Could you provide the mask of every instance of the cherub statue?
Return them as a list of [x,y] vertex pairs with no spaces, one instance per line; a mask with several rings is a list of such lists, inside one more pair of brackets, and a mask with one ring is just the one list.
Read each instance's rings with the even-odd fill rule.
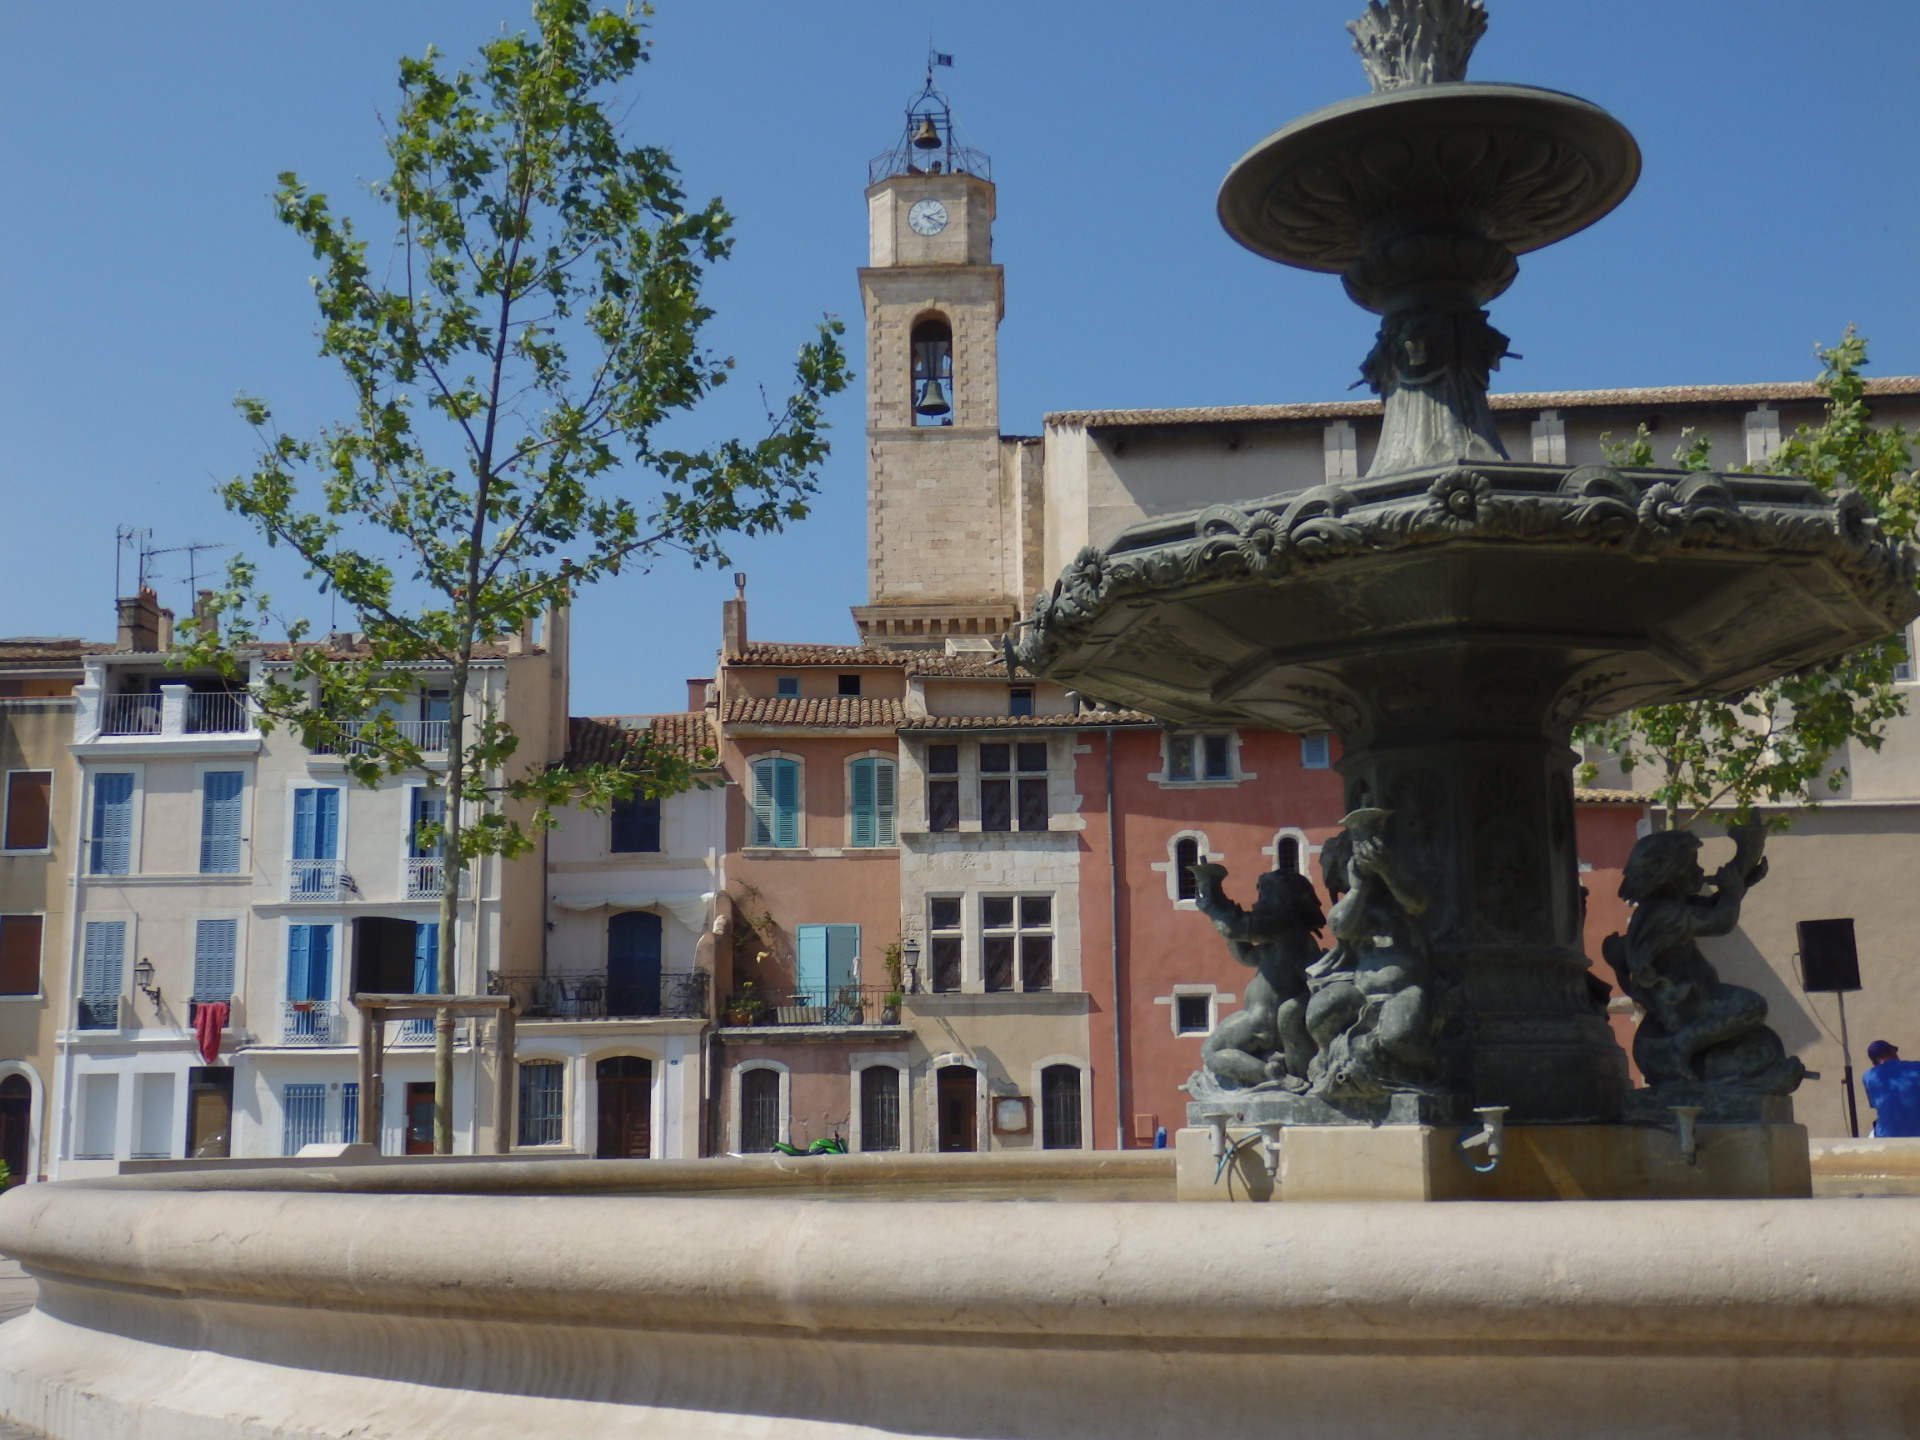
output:
[[1763,828],[1751,824],[1728,828],[1736,851],[1709,883],[1698,861],[1700,837],[1687,830],[1660,831],[1639,839],[1629,856],[1619,894],[1636,906],[1625,935],[1610,935],[1601,947],[1624,992],[1646,1011],[1636,1031],[1632,1054],[1650,1088],[1703,1085],[1757,1094],[1785,1095],[1797,1087],[1806,1070],[1765,1023],[1768,1005],[1756,991],[1722,982],[1697,945],[1698,937],[1725,934],[1737,926],[1744,895],[1767,875]]
[[1228,872],[1222,865],[1203,863],[1189,867],[1196,881],[1197,905],[1226,940],[1233,959],[1256,970],[1246,989],[1245,1004],[1219,1024],[1202,1049],[1203,1066],[1226,1088],[1273,1087],[1303,1091],[1313,1051],[1306,1025],[1307,971],[1322,955],[1316,938],[1327,923],[1311,881],[1296,872],[1275,870],[1259,877],[1255,904],[1249,911],[1225,896],[1221,885]]
[[1337,897],[1327,917],[1338,946],[1314,978],[1306,1025],[1318,1052],[1310,1069],[1313,1093],[1338,1097],[1426,1090],[1439,1068],[1432,1047],[1432,965],[1424,930],[1417,922],[1428,906],[1423,893],[1393,860],[1385,833],[1391,811],[1363,807],[1342,820],[1343,833],[1322,850],[1322,865],[1329,893]]

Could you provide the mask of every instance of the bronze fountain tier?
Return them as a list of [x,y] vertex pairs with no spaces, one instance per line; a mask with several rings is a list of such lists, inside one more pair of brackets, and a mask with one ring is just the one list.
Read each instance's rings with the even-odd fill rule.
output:
[[1914,554],[1883,537],[1865,501],[1785,477],[1513,462],[1503,450],[1486,401],[1487,377],[1507,348],[1481,307],[1514,280],[1518,256],[1589,226],[1625,198],[1639,174],[1640,152],[1622,125],[1590,103],[1543,89],[1465,82],[1465,61],[1487,21],[1479,0],[1390,0],[1351,26],[1376,93],[1321,110],[1275,133],[1232,167],[1218,203],[1228,233],[1256,252],[1297,267],[1342,273],[1350,296],[1384,318],[1363,373],[1386,407],[1379,452],[1365,479],[1148,522],[1080,555],[1036,606],[1011,651],[1019,664],[1099,700],[1148,710],[1170,722],[1336,731],[1352,817],[1325,861],[1332,949],[1302,942],[1320,923],[1317,901],[1277,880],[1244,912],[1202,874],[1203,904],[1243,961],[1260,969],[1241,1019],[1217,1037],[1193,1086],[1195,1119],[1229,1112],[1250,1122],[1452,1121],[1473,1105],[1507,1105],[1512,1122],[1617,1122],[1685,1103],[1723,1121],[1783,1119],[1798,1076],[1743,990],[1719,983],[1690,940],[1737,915],[1739,894],[1765,871],[1753,837],[1710,891],[1687,850],[1650,881],[1686,944],[1623,948],[1628,993],[1685,995],[1654,1091],[1632,1092],[1582,948],[1569,729],[1634,706],[1735,692],[1888,634],[1917,614]]

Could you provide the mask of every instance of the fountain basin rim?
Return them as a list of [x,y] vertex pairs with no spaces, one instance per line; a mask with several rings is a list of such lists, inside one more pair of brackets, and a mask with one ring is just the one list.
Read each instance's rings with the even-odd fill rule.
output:
[[1215,208],[1221,225],[1236,242],[1262,257],[1320,273],[1340,273],[1362,254],[1381,222],[1354,213],[1346,219],[1351,232],[1332,250],[1324,242],[1309,246],[1263,215],[1269,191],[1283,178],[1325,161],[1331,153],[1401,129],[1494,121],[1579,147],[1598,175],[1598,188],[1548,219],[1494,236],[1515,256],[1553,244],[1589,227],[1617,207],[1637,184],[1643,163],[1638,144],[1623,124],[1602,106],[1566,92],[1514,83],[1461,81],[1409,87],[1346,99],[1304,115],[1266,136],[1231,166],[1220,187]]

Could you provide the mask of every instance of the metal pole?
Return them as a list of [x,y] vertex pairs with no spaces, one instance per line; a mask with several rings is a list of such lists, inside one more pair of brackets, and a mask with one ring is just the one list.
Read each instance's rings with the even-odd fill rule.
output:
[[1115,798],[1115,771],[1114,732],[1110,727],[1105,730],[1105,789],[1107,840],[1109,859],[1109,911],[1112,988],[1116,1149],[1127,1149],[1125,1037],[1128,998],[1123,991],[1120,887],[1121,873],[1118,855],[1118,833]]
[[1843,1079],[1847,1117],[1851,1138],[1858,1138],[1860,1133],[1854,1082],[1854,1075],[1845,1010],[1844,991],[1836,991],[1839,1009],[1839,1020],[1843,1053]]
[[369,1143],[378,1148],[380,1141],[378,1130],[379,1103],[378,1092],[378,1074],[375,1057],[378,1040],[375,1029],[379,1010],[360,1006],[361,1023],[359,1053],[358,1136],[360,1143]]
[[500,1007],[496,1021],[496,1085],[494,1150],[496,1154],[508,1154],[512,1148],[514,1123],[513,1114],[515,1067],[515,1014],[512,1004]]

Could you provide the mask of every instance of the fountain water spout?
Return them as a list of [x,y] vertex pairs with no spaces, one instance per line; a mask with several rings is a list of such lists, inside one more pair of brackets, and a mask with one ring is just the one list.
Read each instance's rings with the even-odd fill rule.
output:
[[1703,1108],[1698,1106],[1672,1106],[1671,1111],[1674,1116],[1678,1147],[1687,1164],[1697,1164],[1699,1145],[1697,1122]]
[[[1458,1146],[1460,1152],[1469,1167],[1481,1173],[1490,1173],[1498,1168],[1504,1155],[1504,1127],[1508,1106],[1479,1106],[1473,1110],[1482,1122],[1480,1131],[1463,1134]],[[1483,1149],[1486,1163],[1478,1163],[1472,1152]]]

